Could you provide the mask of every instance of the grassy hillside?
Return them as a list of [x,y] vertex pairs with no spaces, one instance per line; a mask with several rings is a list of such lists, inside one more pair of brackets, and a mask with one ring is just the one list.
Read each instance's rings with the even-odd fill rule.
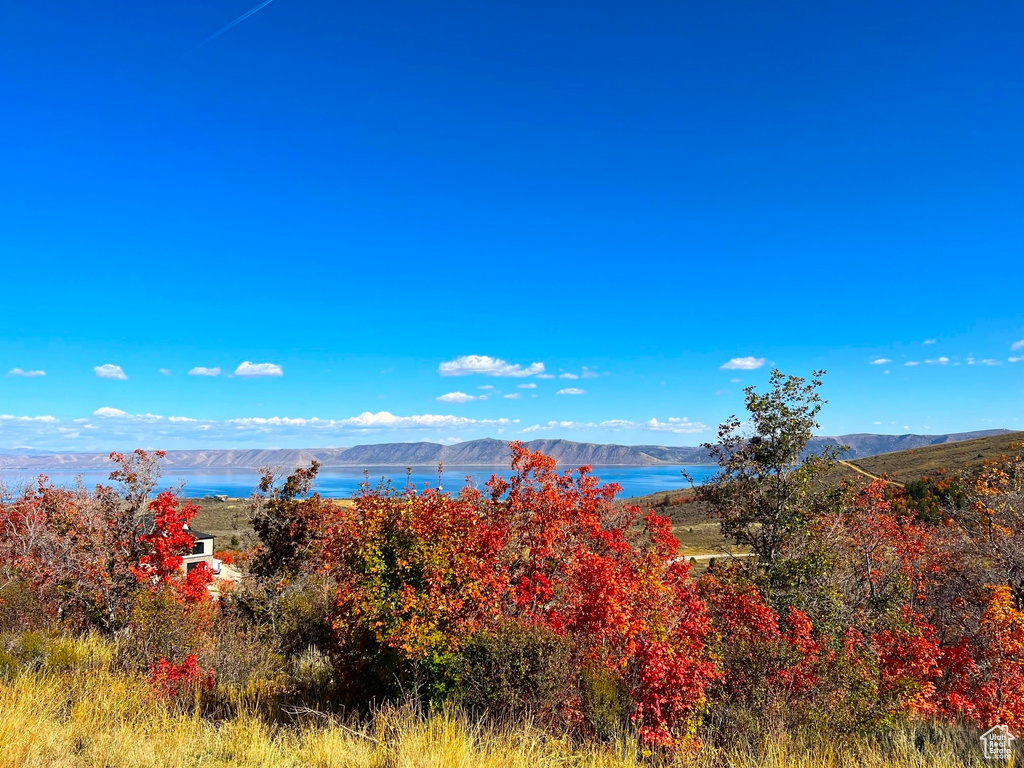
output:
[[[243,547],[247,545],[247,540],[252,532],[248,522],[248,498],[229,498],[226,502],[208,498],[198,498],[189,500],[200,508],[192,523],[194,529],[217,537],[216,545],[217,549]],[[352,504],[348,499],[335,499],[334,503],[342,505]],[[237,540],[237,544],[232,542],[232,536]]]
[[940,469],[945,469],[949,472],[980,467],[985,460],[996,458],[1001,455],[1011,455],[1024,450],[1024,432],[1014,432],[1006,434],[953,443],[930,446],[857,459],[850,463],[874,475],[885,475],[898,482],[906,482],[935,474]]
[[211,534],[217,537],[217,549],[231,547],[230,537],[235,536],[240,544],[244,544],[244,537],[252,531],[248,524],[248,499],[230,499],[224,502],[206,498],[190,499],[193,504],[199,505],[200,510],[193,520],[192,527],[196,530]]

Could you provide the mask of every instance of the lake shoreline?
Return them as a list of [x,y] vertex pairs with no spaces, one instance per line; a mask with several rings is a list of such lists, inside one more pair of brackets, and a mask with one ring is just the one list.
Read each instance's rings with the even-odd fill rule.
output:
[[[382,482],[400,490],[410,481],[420,488],[439,485],[437,465],[372,465],[360,467],[321,467],[314,483],[314,490],[328,498],[349,498],[367,483],[373,488]],[[620,486],[620,498],[629,498],[676,491],[688,485],[684,471],[700,484],[717,471],[717,466],[684,464],[656,464],[652,465],[592,465],[591,474],[604,483],[614,483]],[[203,499],[209,497],[247,498],[260,482],[259,470],[244,468],[184,468],[164,467],[159,484],[160,489],[180,489],[183,497]],[[68,468],[49,472],[0,470],[0,483],[12,489],[34,484],[39,475],[46,475],[54,485],[73,486],[79,479],[87,487],[110,484],[108,470],[77,470]],[[508,466],[480,465],[445,465],[440,478],[440,485],[448,491],[456,491],[467,484],[481,488],[495,475],[507,477],[512,473]],[[291,468],[274,470],[282,478]],[[577,468],[567,464],[562,469],[568,470]]]

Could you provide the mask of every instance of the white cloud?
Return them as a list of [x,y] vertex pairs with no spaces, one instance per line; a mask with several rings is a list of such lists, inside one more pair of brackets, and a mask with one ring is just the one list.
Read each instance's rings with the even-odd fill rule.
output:
[[561,373],[558,377],[562,379],[575,380],[579,379],[579,376],[576,374],[567,372],[565,373]]
[[153,422],[165,420],[163,416],[148,413],[142,414],[131,414],[120,409],[109,407],[102,407],[93,412],[93,416],[104,418],[113,419],[130,420],[136,422]]
[[766,358],[756,358],[752,356],[745,357],[733,358],[721,366],[720,369],[725,370],[754,370],[762,367],[766,362]]
[[127,380],[127,377],[120,365],[105,364],[103,365],[94,367],[94,372],[97,377],[107,379]]
[[229,419],[223,423],[238,427],[258,426],[291,427],[315,426],[333,423],[316,417],[309,419],[298,417],[273,417],[248,417]]
[[1015,363],[1024,361],[1024,357],[1011,357],[1007,359],[1011,363]]
[[731,384],[732,383],[740,383],[741,381],[741,379],[736,377],[734,377],[730,379]]
[[652,431],[656,431],[669,432],[679,434],[697,433],[705,431],[708,428],[703,423],[697,422],[692,422],[687,418],[678,418],[670,417],[667,421],[661,422],[653,418],[645,423],[645,427]]
[[984,359],[980,361],[983,365],[992,366],[996,366],[1001,365],[1000,361],[993,359]]
[[219,376],[221,372],[221,368],[217,367],[212,368],[202,367],[194,367],[188,371],[188,374],[194,376],[201,376],[214,377]]
[[483,355],[467,355],[458,357],[454,360],[441,363],[438,369],[439,374],[443,376],[459,376],[480,374],[489,376],[508,377],[525,377],[543,374],[545,370],[544,364],[536,361],[525,368],[518,364],[511,364],[501,359]]
[[883,358],[877,358],[869,362],[872,365],[881,365],[893,362],[891,359]]
[[531,382],[532,383],[527,383],[519,384],[517,388],[524,389],[536,389],[537,385]]
[[283,376],[283,370],[281,366],[273,363],[254,363],[247,361],[243,361],[236,369],[234,375],[240,377],[247,377],[251,378],[262,377],[278,377]]
[[42,370],[25,370],[16,367],[10,370],[7,375],[9,376],[13,376],[29,378],[44,377],[46,376],[46,372]]
[[937,339],[928,339],[923,342],[924,345],[931,345],[937,343]]
[[428,414],[403,417],[397,416],[385,411],[376,414],[365,412],[356,417],[330,423],[348,426],[369,428],[376,427],[401,428],[459,428],[475,425],[490,425],[505,426],[518,423],[518,419],[513,420],[505,419],[473,419],[448,415],[434,415]]
[[599,374],[595,371],[589,369],[588,367],[584,366],[582,370],[581,378],[586,379],[599,378]]
[[580,395],[587,394],[585,390],[577,388],[565,388],[560,390],[555,394],[560,395]]
[[1011,351],[1015,351],[1019,350],[1024,349],[1024,339],[1016,341],[1011,344]]
[[905,363],[904,362],[904,366],[917,366],[921,364],[917,361],[909,361]]
[[[440,440],[468,430],[489,430],[492,435],[519,428],[519,419],[477,419],[447,414],[397,415],[386,411],[362,413],[349,418],[329,419],[314,417],[252,416],[219,421],[179,416],[165,417],[149,413],[135,414],[107,405],[92,413],[92,421],[81,419],[65,425],[53,416],[0,416],[0,438],[4,446],[30,445],[38,449],[95,451],[126,450],[139,445],[170,449],[194,449],[199,445],[212,448],[274,445],[296,447],[320,445],[351,445],[366,441],[368,435],[382,435],[395,440],[423,439]],[[552,421],[524,428],[525,433],[558,430],[690,434],[706,432],[707,426],[682,418],[643,420],[612,419],[598,422]],[[73,432],[79,434],[73,444],[67,441]]]
[[101,407],[94,411],[92,415],[95,416],[107,418],[126,418],[131,415],[122,410],[110,407]]
[[458,391],[445,394],[436,398],[437,401],[448,403],[463,403],[487,398],[484,396],[474,396]]
[[566,430],[592,430],[597,429],[609,431],[625,431],[629,430],[679,434],[694,434],[703,432],[707,430],[707,426],[699,422],[692,422],[686,418],[671,417],[664,421],[653,418],[645,422],[639,422],[622,419],[605,420],[600,422],[550,421],[543,425],[537,423],[520,431],[526,433],[559,429]]
[[934,359],[929,359],[925,360],[925,363],[931,365],[945,365],[949,363],[949,358],[944,356]]
[[478,389],[483,390],[493,390],[495,386],[488,384],[484,385],[482,385],[478,387]]
[[165,376],[171,376],[172,374],[171,370],[170,370],[166,368],[159,368],[159,373]]
[[520,393],[516,392],[516,393],[507,394],[503,395],[503,398],[507,399],[516,400],[520,399]]

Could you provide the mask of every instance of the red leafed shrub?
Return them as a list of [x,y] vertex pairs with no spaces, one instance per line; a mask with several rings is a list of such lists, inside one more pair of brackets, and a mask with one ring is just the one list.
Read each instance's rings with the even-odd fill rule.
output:
[[135,572],[141,582],[157,585],[168,583],[180,573],[183,560],[182,556],[190,551],[196,541],[188,529],[188,525],[198,510],[197,506],[185,502],[179,507],[178,500],[171,491],[163,491],[147,505],[152,517],[152,530],[138,537],[145,548]]
[[162,658],[151,667],[150,683],[155,693],[162,698],[177,699],[207,691],[212,690],[215,684],[215,674],[213,670],[203,670],[198,664],[197,658],[194,654],[186,657],[182,662],[174,663]]
[[176,580],[173,586],[173,592],[177,600],[184,605],[192,606],[207,602],[210,598],[208,586],[213,580],[214,573],[204,561],[195,565],[186,575],[183,579]]
[[613,504],[618,485],[602,485],[586,468],[557,474],[554,460],[514,442],[511,479],[494,478],[489,484],[490,499],[485,508],[508,526],[508,543],[502,553],[502,566],[512,590],[506,592],[504,612],[522,622],[539,625],[571,637],[580,665],[598,665],[610,673],[621,675],[633,705],[631,717],[645,741],[667,745],[677,742],[688,730],[705,703],[705,691],[718,673],[705,642],[710,622],[686,563],[676,561],[678,546],[667,519],[632,507]]
[[757,586],[743,579],[738,565],[705,575],[700,581],[700,592],[708,607],[713,629],[712,638],[723,667],[721,696],[733,703],[759,704],[768,701],[791,700],[812,689],[817,682],[820,664],[827,660],[821,642],[815,639],[811,620],[805,612],[790,608],[784,617],[767,604]]
[[182,503],[167,491],[150,500],[159,472],[156,460],[164,454],[139,451],[128,455],[110,454],[119,468],[110,475],[122,488],[103,487],[66,489],[50,485],[45,477],[18,497],[0,502],[0,578],[11,575],[27,585],[50,620],[73,626],[91,626],[106,632],[115,632],[126,626],[141,589],[171,589],[188,603],[202,598],[198,585],[210,572],[200,569],[187,579],[181,570],[182,556],[190,551],[195,540],[185,527],[198,508]]
[[377,643],[412,659],[452,652],[500,611],[499,597],[504,587],[497,561],[505,540],[501,526],[480,516],[471,500],[429,489],[421,493],[390,494],[367,491],[348,509],[336,506],[334,515],[324,523],[320,556],[323,566],[337,582],[335,627],[343,643],[355,642],[367,634]]
[[934,586],[957,570],[957,534],[942,527],[920,521],[904,506],[901,490],[894,490],[883,481],[875,481],[855,495],[844,517],[838,543],[849,558],[859,590],[848,595],[848,607],[856,609],[868,608],[884,603],[896,604],[904,602],[915,609],[927,603]]
[[876,659],[880,677],[878,695],[891,703],[888,708],[890,714],[894,712],[908,712],[918,716],[929,716],[936,713],[938,704],[936,700],[936,682],[942,675],[941,664],[943,655],[934,629],[906,607],[903,612],[904,626],[884,629],[871,637],[871,646]]
[[[586,669],[601,668],[627,690],[632,710],[620,714],[633,719],[648,742],[670,744],[691,732],[693,720],[705,704],[705,689],[718,673],[704,642],[708,627],[707,615],[685,563],[672,563],[678,546],[665,519],[613,503],[618,486],[600,484],[586,468],[558,474],[554,460],[514,442],[511,479],[491,478],[486,494],[469,487],[454,497],[434,489],[394,493],[386,489],[365,489],[351,508],[333,507],[318,531],[317,560],[337,585],[334,625],[342,674],[363,675],[352,666],[367,663],[367,653],[399,682],[425,672],[433,677],[435,694],[448,695],[456,689],[461,650],[476,633],[490,633],[512,621],[569,638],[573,664],[582,680]],[[560,705],[565,722],[584,723],[586,696],[567,693]]]
[[976,674],[970,697],[975,720],[980,723],[1001,722],[1016,730],[1024,724],[1024,613],[1015,606],[1011,591],[1007,586],[991,588],[987,597],[979,628],[975,661]]
[[218,559],[223,563],[227,565],[233,565],[236,563],[236,559],[240,553],[236,550],[219,550],[214,553],[214,557]]
[[185,574],[182,570],[183,556],[192,550],[195,539],[187,526],[198,511],[198,506],[189,503],[179,504],[179,500],[170,491],[163,491],[147,505],[152,517],[152,529],[139,537],[144,553],[139,559],[139,565],[133,569],[140,582],[153,590],[169,587],[177,600],[184,605],[195,605],[209,600],[207,586],[213,581],[213,572],[206,563],[200,562]]

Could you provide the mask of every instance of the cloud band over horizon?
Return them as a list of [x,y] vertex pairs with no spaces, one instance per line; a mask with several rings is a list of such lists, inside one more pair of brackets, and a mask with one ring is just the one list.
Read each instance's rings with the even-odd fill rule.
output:
[[352,417],[337,419],[294,417],[246,417],[216,420],[145,413],[135,414],[106,405],[97,409],[88,417],[65,421],[50,415],[34,416],[0,415],[0,452],[31,449],[58,452],[85,452],[132,449],[136,447],[178,449],[285,446],[310,448],[336,446],[343,440],[393,435],[399,443],[402,435],[441,442],[454,440],[451,430],[484,431],[513,438],[517,435],[559,429],[567,432],[596,430],[654,432],[677,434],[697,434],[708,430],[703,423],[678,418],[639,420],[614,419],[596,422],[562,420],[521,428],[519,418],[475,418],[446,414],[397,415],[387,411],[366,411]]

